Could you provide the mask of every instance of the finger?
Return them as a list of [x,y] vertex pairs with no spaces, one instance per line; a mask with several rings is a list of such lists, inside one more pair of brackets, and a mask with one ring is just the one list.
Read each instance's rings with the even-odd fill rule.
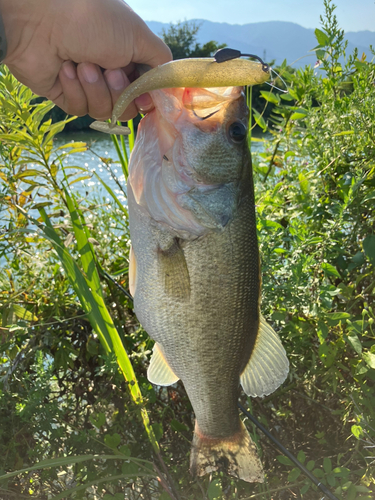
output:
[[112,110],[112,100],[110,91],[106,83],[101,70],[96,64],[88,63],[80,63],[77,68],[77,75],[86,96],[88,107],[88,112],[91,117],[99,120],[103,120],[110,118]]
[[[65,61],[62,65],[57,82],[52,90],[50,99],[54,102],[61,108],[69,114],[80,116],[87,114],[88,110],[88,106],[86,96],[81,84],[78,78],[75,64],[70,61]],[[60,95],[52,95],[58,92],[60,87]]]
[[136,98],[134,102],[138,110],[142,113],[146,113],[150,111],[154,108],[154,105],[151,97],[150,94],[146,93],[147,94],[143,94],[137,98]]
[[[112,100],[112,108],[122,93],[125,89],[130,83],[130,81],[123,68],[113,70],[106,70],[104,73],[104,77],[110,91]],[[138,109],[133,102],[121,116],[119,120],[124,121],[130,120],[135,117],[138,113]]]
[[164,42],[164,41],[153,33],[139,16],[135,15],[135,20],[133,30],[133,34],[134,40],[133,44],[134,50],[132,60],[133,62],[147,64],[153,67],[163,64],[172,60],[172,55],[170,49]]

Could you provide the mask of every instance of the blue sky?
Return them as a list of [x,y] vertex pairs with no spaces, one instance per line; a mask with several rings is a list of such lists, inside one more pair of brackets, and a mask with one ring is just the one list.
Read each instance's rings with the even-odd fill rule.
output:
[[[320,26],[319,16],[324,12],[323,0],[128,0],[127,3],[146,21],[158,21],[167,23],[195,19],[204,19],[217,22],[226,22],[232,24],[243,24],[266,21],[289,21],[297,23],[306,28],[315,28]],[[337,6],[336,13],[340,27],[347,31],[359,31],[366,30],[375,31],[375,0],[336,0],[332,2]]]

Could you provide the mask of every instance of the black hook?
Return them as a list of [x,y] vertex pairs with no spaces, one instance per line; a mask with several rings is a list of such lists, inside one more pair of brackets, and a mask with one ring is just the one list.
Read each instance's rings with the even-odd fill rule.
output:
[[251,54],[242,54],[239,50],[228,48],[224,48],[218,50],[214,55],[215,61],[219,63],[234,59],[241,57],[249,57],[258,60],[262,65],[262,70],[268,73],[270,69],[269,65],[265,63],[259,56]]

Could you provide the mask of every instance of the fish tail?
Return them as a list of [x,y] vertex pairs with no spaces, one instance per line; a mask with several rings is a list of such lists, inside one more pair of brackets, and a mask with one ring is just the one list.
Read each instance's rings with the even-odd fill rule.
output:
[[257,453],[256,447],[242,421],[240,429],[235,435],[222,439],[203,436],[200,432],[196,421],[190,460],[190,470],[193,476],[201,476],[216,471],[221,471],[238,478],[250,482],[264,482],[264,477],[263,468]]

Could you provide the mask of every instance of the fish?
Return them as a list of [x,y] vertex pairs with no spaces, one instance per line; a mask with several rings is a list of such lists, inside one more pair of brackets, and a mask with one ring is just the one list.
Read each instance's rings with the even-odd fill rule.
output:
[[242,87],[193,88],[182,87],[153,90],[149,92],[156,107],[141,120],[130,160],[127,190],[131,244],[129,270],[129,287],[134,299],[134,309],[139,321],[155,343],[147,375],[150,382],[160,386],[169,386],[181,379],[195,414],[195,427],[190,458],[190,470],[195,477],[219,470],[247,482],[264,482],[264,473],[255,445],[239,415],[237,405],[241,385],[247,396],[260,397],[273,393],[286,379],[289,368],[287,356],[278,336],[260,313],[261,273],[257,236],[253,176],[248,137],[249,112]]

